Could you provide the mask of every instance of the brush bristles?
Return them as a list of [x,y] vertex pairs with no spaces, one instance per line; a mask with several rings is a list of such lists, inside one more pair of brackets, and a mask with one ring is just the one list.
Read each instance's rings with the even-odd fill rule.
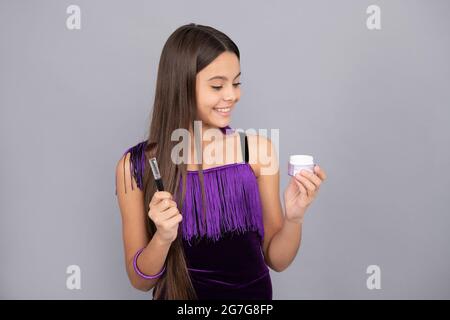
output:
[[150,162],[151,169],[153,173],[153,175],[155,179],[156,180],[161,178],[160,173],[157,162],[156,158],[152,158],[148,161]]

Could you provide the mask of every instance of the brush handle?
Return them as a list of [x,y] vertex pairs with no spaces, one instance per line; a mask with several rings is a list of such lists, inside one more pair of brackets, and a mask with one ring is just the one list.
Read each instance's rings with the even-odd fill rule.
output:
[[155,180],[158,191],[164,191],[164,188],[163,184],[162,179],[158,179],[156,180]]

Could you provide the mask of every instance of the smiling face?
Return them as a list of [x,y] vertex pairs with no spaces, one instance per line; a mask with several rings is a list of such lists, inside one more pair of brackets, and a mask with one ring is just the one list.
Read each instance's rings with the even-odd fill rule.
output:
[[203,129],[212,128],[220,128],[228,126],[230,122],[232,113],[236,103],[240,98],[240,65],[238,57],[233,52],[225,52],[221,54],[206,67],[199,72],[196,77],[196,90],[197,108],[198,118],[202,121]]

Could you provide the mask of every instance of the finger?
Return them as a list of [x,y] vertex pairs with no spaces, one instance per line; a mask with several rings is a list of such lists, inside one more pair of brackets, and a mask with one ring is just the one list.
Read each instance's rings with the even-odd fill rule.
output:
[[176,207],[171,207],[166,210],[162,212],[162,220],[169,220],[173,218],[174,217],[180,213]]
[[304,185],[296,179],[295,178],[293,179],[299,188],[301,192],[302,193],[306,195],[307,195],[307,191]]
[[301,181],[296,180],[296,183],[302,186],[303,188],[302,193],[306,195],[308,197],[313,197],[313,192],[311,191],[306,187],[304,182],[299,182]]
[[149,202],[149,207],[153,206],[159,203],[162,199],[160,193],[159,195],[159,191],[156,191],[151,199],[150,204]]
[[303,170],[299,173],[303,176],[309,179],[316,187],[317,190],[320,186],[322,181],[321,180],[317,175],[307,170]]
[[172,207],[176,207],[177,205],[173,200],[167,199],[162,199],[155,207],[157,211],[162,212]]
[[168,223],[170,224],[170,227],[174,227],[175,226],[180,222],[181,222],[183,217],[182,216],[181,214],[178,214],[173,217],[172,217]]
[[150,202],[149,206],[158,204],[161,200],[166,199],[172,199],[172,195],[169,192],[165,191],[156,191]]
[[307,178],[301,175],[302,174],[297,174],[299,175],[295,177],[301,182],[302,182],[307,189],[308,191],[313,192],[316,190],[316,186]]
[[322,181],[324,181],[327,177],[327,176],[323,169],[321,168],[317,165],[314,168],[314,170],[318,176],[319,176]]

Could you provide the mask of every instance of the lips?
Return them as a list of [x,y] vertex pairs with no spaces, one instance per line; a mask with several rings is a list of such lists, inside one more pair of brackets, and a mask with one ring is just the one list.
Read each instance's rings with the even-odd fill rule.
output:
[[219,114],[225,116],[229,115],[231,113],[232,107],[225,107],[223,108],[213,108],[215,112],[216,111]]
[[225,117],[229,116],[231,113],[231,108],[214,108],[214,111],[218,114]]

